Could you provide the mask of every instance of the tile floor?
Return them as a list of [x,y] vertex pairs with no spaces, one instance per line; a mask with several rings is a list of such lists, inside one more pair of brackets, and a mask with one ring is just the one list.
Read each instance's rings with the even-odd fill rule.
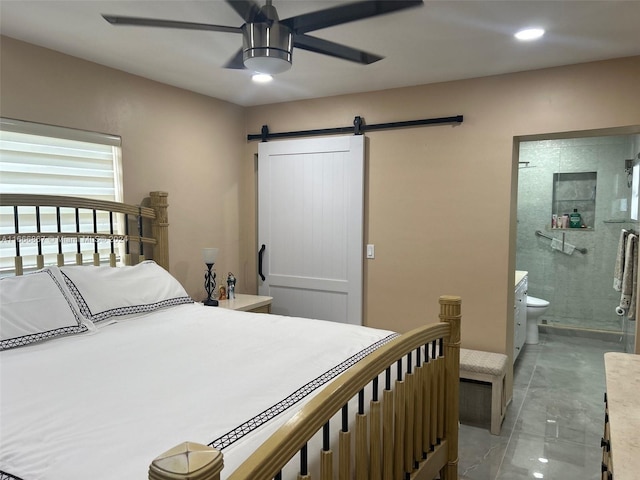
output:
[[557,480],[600,480],[601,449],[600,440],[603,432],[604,410],[603,395],[605,387],[603,354],[608,351],[624,351],[623,343],[541,332],[539,345],[527,345],[514,365],[514,392],[499,436],[491,435],[487,429],[461,424],[459,446],[459,476],[461,480],[517,480],[534,479]]

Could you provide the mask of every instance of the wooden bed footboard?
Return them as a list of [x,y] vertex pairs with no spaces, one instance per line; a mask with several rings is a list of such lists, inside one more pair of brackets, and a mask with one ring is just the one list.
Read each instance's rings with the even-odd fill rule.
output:
[[[266,441],[234,472],[228,476],[229,480],[265,480],[282,478],[282,469],[298,454],[300,464],[297,480],[311,479],[309,464],[319,465],[319,480],[339,479],[378,480],[434,479],[453,480],[458,478],[458,405],[461,298],[443,295],[440,299],[440,322],[419,328],[398,337],[374,352],[342,374],[327,386]],[[178,446],[154,460],[149,469],[149,480],[185,480],[190,479],[219,480],[223,465],[222,453],[208,447],[187,442]],[[310,439],[321,432],[323,438],[321,451],[313,451],[308,447]],[[342,412],[342,430],[330,433],[330,419]],[[347,418],[349,401],[356,398],[358,406],[355,418]],[[364,390],[371,391],[368,410],[364,405]],[[330,441],[337,436],[337,444]]]

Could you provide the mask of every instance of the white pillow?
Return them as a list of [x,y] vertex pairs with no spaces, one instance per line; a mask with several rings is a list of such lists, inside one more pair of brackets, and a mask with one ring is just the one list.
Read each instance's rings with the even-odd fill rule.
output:
[[61,336],[82,333],[89,329],[76,309],[72,299],[67,296],[61,278],[55,267],[13,277],[5,277],[0,280],[0,350],[5,350]]
[[95,323],[126,315],[151,312],[161,308],[193,302],[180,283],[163,268],[152,261],[146,261],[137,265],[113,268],[108,266],[66,266],[60,268],[66,283],[83,316]]

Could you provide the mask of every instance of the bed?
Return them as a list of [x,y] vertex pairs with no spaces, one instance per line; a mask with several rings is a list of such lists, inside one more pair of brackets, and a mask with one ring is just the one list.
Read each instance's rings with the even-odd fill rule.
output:
[[[0,371],[0,480],[83,479],[217,480],[304,479],[457,479],[458,399],[461,300],[454,296],[441,296],[439,320],[402,335],[389,331],[330,322],[207,307],[192,300],[169,271],[167,193],[153,191],[143,207],[69,197],[0,194],[3,248],[15,249],[12,269],[18,275],[1,278]],[[21,213],[20,221],[6,219]]]

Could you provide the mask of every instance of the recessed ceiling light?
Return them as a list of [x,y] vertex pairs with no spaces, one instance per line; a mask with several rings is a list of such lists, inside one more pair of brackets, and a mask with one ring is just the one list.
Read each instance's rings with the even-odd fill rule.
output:
[[267,83],[273,80],[273,78],[271,75],[267,74],[257,73],[259,74],[255,74],[252,76],[252,80],[257,83]]
[[544,34],[546,30],[539,28],[526,28],[528,29],[523,29],[515,33],[514,35],[518,40],[527,41],[535,40],[541,38]]

